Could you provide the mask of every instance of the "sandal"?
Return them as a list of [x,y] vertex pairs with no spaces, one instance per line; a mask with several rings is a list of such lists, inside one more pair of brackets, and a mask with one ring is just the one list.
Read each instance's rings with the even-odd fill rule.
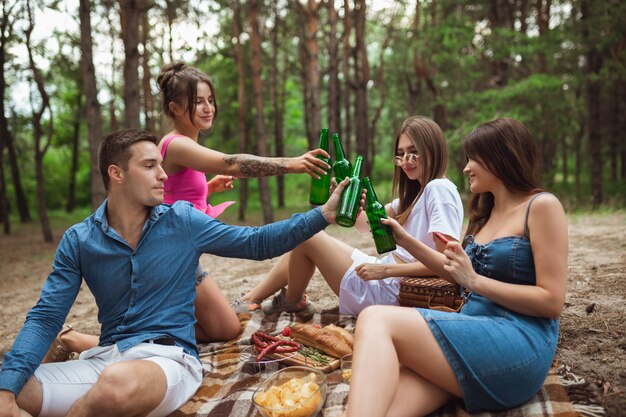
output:
[[61,330],[51,345],[49,349],[42,362],[42,364],[54,362],[63,362],[68,360],[72,352],[65,344],[61,339],[61,336],[73,330],[73,327],[67,324],[64,324]]

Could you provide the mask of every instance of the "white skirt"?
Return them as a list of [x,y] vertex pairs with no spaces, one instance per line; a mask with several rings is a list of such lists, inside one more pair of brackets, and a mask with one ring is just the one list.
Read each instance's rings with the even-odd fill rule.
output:
[[344,275],[340,284],[339,303],[339,308],[340,314],[358,315],[365,307],[372,305],[398,305],[399,284],[400,278],[396,277],[391,277],[380,280],[374,280],[364,281],[355,273],[355,267],[363,263],[379,263],[384,264],[395,263],[394,257],[390,253],[380,258],[368,255],[355,248],[351,255],[353,262]]

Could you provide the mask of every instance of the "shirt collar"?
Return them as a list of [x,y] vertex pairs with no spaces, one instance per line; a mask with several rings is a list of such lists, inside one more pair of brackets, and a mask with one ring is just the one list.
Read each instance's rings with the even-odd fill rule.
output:
[[[108,198],[106,198],[96,211],[94,214],[94,221],[100,225],[104,231],[109,228],[108,221],[106,215],[106,209],[108,202]],[[146,223],[151,223],[157,220],[160,215],[170,206],[162,204],[158,206],[152,207]]]

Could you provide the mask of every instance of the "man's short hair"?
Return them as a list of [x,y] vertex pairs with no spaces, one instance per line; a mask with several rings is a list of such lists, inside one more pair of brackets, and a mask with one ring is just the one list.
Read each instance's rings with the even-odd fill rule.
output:
[[109,188],[110,180],[108,173],[108,167],[111,165],[116,165],[124,170],[128,170],[128,161],[132,155],[130,147],[136,143],[143,141],[148,141],[157,145],[158,141],[156,136],[146,130],[130,129],[126,129],[112,133],[102,140],[98,150],[99,168],[105,188],[108,192]]

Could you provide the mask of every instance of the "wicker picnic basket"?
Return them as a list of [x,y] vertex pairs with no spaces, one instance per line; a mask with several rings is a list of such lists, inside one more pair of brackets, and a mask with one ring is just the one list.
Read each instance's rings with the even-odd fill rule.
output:
[[461,294],[460,287],[445,280],[437,277],[403,277],[400,282],[400,290],[398,298],[399,304],[403,306],[416,307],[445,311],[458,312],[464,304],[464,299]]

